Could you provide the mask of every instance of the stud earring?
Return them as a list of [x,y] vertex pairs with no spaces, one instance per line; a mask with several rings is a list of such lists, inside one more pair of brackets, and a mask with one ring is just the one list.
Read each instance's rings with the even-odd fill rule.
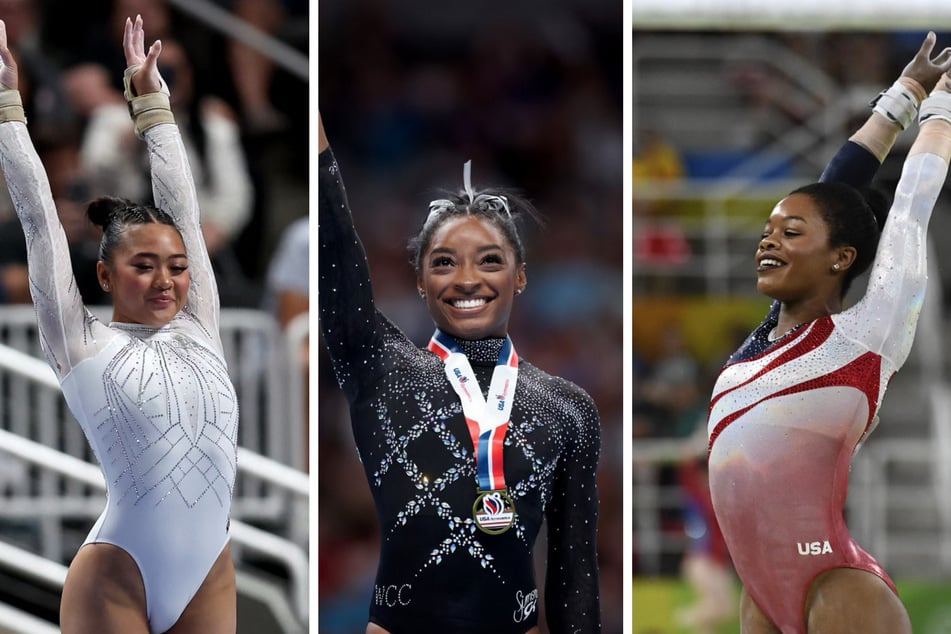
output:
[[103,286],[103,290],[105,291],[109,291],[109,285],[104,283]]
[[840,266],[839,263],[834,263],[832,267],[834,271],[838,272],[840,270]]
[[424,299],[426,298],[426,295],[424,290],[420,288],[417,289],[420,297]]

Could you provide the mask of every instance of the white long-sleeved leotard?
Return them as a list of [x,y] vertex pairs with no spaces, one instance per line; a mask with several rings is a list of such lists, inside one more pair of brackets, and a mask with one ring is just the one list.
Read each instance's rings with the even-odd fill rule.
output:
[[863,568],[878,575],[895,588],[881,566],[851,539],[842,515],[846,495],[849,464],[856,447],[869,431],[891,376],[902,366],[910,351],[926,285],[925,239],[928,220],[948,170],[947,162],[934,154],[916,154],[907,159],[882,236],[866,293],[853,308],[799,326],[763,350],[740,348],[723,369],[714,388],[708,425],[710,484],[715,510],[739,576],[755,602],[784,634],[804,632],[803,606],[810,583],[820,572],[837,567]]
[[238,410],[235,390],[229,378],[219,334],[219,300],[211,267],[200,233],[195,189],[177,126],[167,123],[146,131],[155,204],[173,216],[185,242],[191,283],[185,307],[164,327],[101,322],[84,307],[73,277],[65,234],[59,222],[46,175],[23,122],[0,123],[0,164],[26,237],[31,293],[35,304],[42,347],[61,384],[68,406],[79,422],[101,466],[107,487],[107,504],[85,543],[105,542],[121,547],[135,560],[144,581],[151,632],[162,632],[170,628],[190,601],[228,540],[228,525],[235,471]]

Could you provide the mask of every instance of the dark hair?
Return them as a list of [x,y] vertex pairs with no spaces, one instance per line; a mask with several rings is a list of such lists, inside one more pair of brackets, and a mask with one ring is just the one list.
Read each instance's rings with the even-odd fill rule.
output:
[[168,213],[152,205],[136,203],[127,199],[105,196],[92,200],[88,205],[86,215],[92,223],[102,228],[103,234],[100,243],[98,256],[100,260],[107,263],[111,262],[112,253],[121,240],[126,227],[133,225],[156,223],[171,226],[182,235],[173,219]]
[[409,240],[408,247],[411,254],[411,262],[417,272],[421,270],[423,255],[427,249],[436,230],[449,219],[465,216],[476,216],[489,222],[498,228],[514,249],[518,264],[526,262],[525,249],[521,239],[518,225],[526,215],[539,224],[542,224],[541,216],[530,202],[519,195],[508,190],[499,188],[487,188],[473,191],[471,195],[465,191],[457,193],[443,192],[445,198],[431,201],[429,214],[417,235]]
[[889,209],[889,201],[886,195],[879,190],[871,187],[855,188],[847,184],[835,182],[818,182],[798,188],[789,194],[805,194],[813,200],[828,228],[830,247],[851,246],[856,249],[856,258],[843,277],[842,297],[846,294],[853,280],[867,270],[874,260],[879,240]]

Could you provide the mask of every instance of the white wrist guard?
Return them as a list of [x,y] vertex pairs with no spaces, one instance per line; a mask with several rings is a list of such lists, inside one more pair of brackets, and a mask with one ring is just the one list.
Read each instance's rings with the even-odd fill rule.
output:
[[18,90],[10,89],[4,89],[0,91],[0,123],[10,121],[19,121],[25,124],[26,120],[20,94]]
[[893,85],[878,95],[871,103],[873,110],[897,124],[903,130],[909,126],[918,112],[918,103],[914,93],[897,80]]
[[160,91],[137,95],[132,84],[132,76],[139,70],[140,66],[130,66],[125,71],[123,77],[124,95],[128,103],[129,111],[133,121],[136,136],[142,139],[146,130],[162,123],[174,123],[174,118],[171,111],[169,98],[170,94],[166,83],[160,78]]
[[937,90],[933,92],[922,102],[919,117],[919,124],[931,118],[941,118],[951,123],[951,93],[941,90]]

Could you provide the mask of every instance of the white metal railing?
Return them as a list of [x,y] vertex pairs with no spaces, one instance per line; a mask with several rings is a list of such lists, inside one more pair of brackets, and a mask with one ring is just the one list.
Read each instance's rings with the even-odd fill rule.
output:
[[4,627],[18,634],[60,634],[61,630],[44,620],[5,604],[0,603],[0,627]]
[[[735,147],[738,140],[736,125],[752,126],[750,133],[760,137],[771,135],[773,139],[756,158],[735,169],[733,176],[764,172],[769,167],[770,155],[796,156],[820,169],[837,144],[847,136],[848,115],[856,110],[856,97],[849,94],[818,66],[786,46],[761,35],[735,34],[698,39],[694,36],[665,35],[657,37],[636,32],[631,66],[636,89],[632,106],[635,129],[649,127],[668,135],[677,135],[690,139],[703,136],[703,132],[722,127],[711,123],[710,115],[715,116],[717,108],[726,109],[725,120],[733,128],[720,130],[720,147]],[[752,122],[752,114],[742,103],[726,78],[737,64],[753,64],[774,80],[783,80],[782,102],[786,104],[804,102],[813,103],[816,111],[803,122],[792,123],[778,106],[773,106],[770,126],[786,122],[786,129],[759,129]],[[680,104],[689,104],[694,116],[669,108],[651,113],[650,102],[667,102],[672,96],[681,97]],[[650,74],[652,68],[659,68],[663,76],[654,82]],[[717,95],[731,95],[733,102],[718,103]],[[672,84],[683,87],[680,94],[672,94]],[[871,95],[865,95],[860,107],[866,107]],[[677,76],[684,76],[688,80],[675,84]],[[651,120],[652,115],[667,121]],[[681,114],[670,119],[675,111]]]

